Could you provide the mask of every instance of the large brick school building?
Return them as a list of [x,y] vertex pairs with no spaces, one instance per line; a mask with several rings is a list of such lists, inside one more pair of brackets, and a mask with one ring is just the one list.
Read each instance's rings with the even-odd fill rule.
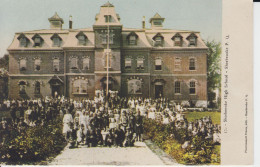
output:
[[107,3],[101,6],[100,11],[95,17],[95,23],[91,28],[79,29],[73,29],[71,19],[69,25],[69,29],[62,29],[63,21],[56,12],[49,20],[51,29],[29,31],[16,33],[12,42],[8,49],[10,61],[9,68],[9,98],[35,98],[49,96],[56,94],[62,95],[73,98],[93,98],[95,94],[95,90],[106,89],[107,79],[107,67],[109,72],[108,82],[110,90],[118,91],[120,96],[129,97],[149,97],[153,98],[164,97],[180,102],[187,101],[193,101],[196,106],[207,106],[207,48],[205,44],[202,40],[199,32],[167,29],[163,28],[164,19],[157,12],[153,17],[149,19],[150,25],[148,29],[143,21],[141,29],[131,28],[125,28],[120,22],[120,16],[115,12],[115,8],[111,3]]

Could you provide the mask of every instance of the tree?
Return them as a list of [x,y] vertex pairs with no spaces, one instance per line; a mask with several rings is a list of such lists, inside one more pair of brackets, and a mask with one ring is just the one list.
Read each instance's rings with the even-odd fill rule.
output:
[[[211,41],[207,41],[206,44],[207,48],[208,46],[207,61],[207,68],[208,66],[207,73],[207,88],[208,92],[209,107],[219,107],[219,105],[217,106],[214,105],[214,101],[216,97],[216,95],[215,90],[219,90],[220,93],[221,87],[221,43],[219,42]],[[219,102],[218,104],[220,104]]]
[[5,68],[3,69],[8,70],[9,58],[8,54],[6,54],[1,58],[0,59],[0,68]]

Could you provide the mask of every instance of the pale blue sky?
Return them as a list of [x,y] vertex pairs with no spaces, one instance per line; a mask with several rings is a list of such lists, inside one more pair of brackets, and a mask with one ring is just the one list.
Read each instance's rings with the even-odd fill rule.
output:
[[[116,12],[120,15],[123,26],[130,28],[141,28],[142,17],[146,15],[146,26],[150,27],[149,19],[157,12],[163,17],[165,17],[164,27],[167,28],[181,30],[189,30],[200,31],[201,35],[204,40],[210,40],[221,41],[221,32],[222,10],[221,0],[109,0],[115,7]],[[94,23],[95,15],[99,12],[100,6],[107,2],[107,0],[0,0],[0,58],[7,52],[6,50],[12,41],[15,33],[16,32],[26,31],[40,29],[49,29],[49,23],[48,18],[52,16],[56,11],[64,20],[63,28],[67,30],[68,26],[69,15],[73,15],[73,28],[84,28],[91,27]]]

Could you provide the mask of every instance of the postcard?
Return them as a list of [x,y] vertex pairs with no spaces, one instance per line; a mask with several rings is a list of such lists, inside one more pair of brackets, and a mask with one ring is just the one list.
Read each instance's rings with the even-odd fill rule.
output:
[[166,0],[160,1],[154,0],[102,1],[80,0],[76,1],[68,0],[37,1],[1,0],[0,5],[0,18],[1,22],[0,35],[0,115],[1,119],[0,132],[0,165],[7,165],[174,165],[248,165],[253,164],[253,58],[253,3],[248,0],[201,0],[191,1]]

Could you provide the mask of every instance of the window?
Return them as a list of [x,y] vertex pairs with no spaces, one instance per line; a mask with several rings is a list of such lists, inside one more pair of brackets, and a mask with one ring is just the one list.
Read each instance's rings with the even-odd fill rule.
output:
[[35,45],[34,44],[35,48],[37,46],[41,46],[41,38],[40,37],[36,37],[34,41]]
[[154,46],[162,46],[163,39],[161,38],[163,37],[157,36],[159,37],[155,37],[154,44]]
[[34,40],[34,47],[41,47],[43,42],[43,40],[40,35],[36,34],[31,38]]
[[25,71],[26,69],[26,59],[21,59],[20,62],[20,71]]
[[80,36],[78,36],[78,41],[79,45],[86,45],[86,37],[82,35]]
[[87,37],[81,30],[76,36],[76,37],[78,40],[78,45],[84,46],[85,44],[86,46],[87,41]]
[[20,34],[17,39],[18,39],[20,43],[20,47],[27,47],[29,40],[24,34]]
[[70,64],[70,68],[73,69],[78,69],[78,62],[77,64],[78,59],[76,57],[72,57],[74,58],[71,58]]
[[190,58],[189,61],[189,70],[196,70],[196,64],[195,66],[196,62],[195,64],[195,58]]
[[128,83],[128,94],[141,94],[142,93],[142,89],[141,80],[133,79],[131,80],[129,80]]
[[[101,36],[102,40],[102,44],[107,44],[107,42],[108,34],[102,34]],[[113,44],[113,36],[115,35],[111,34],[109,36],[109,44]]]
[[175,46],[181,46],[182,41],[181,43],[181,37],[175,37],[174,43],[175,41]]
[[53,39],[53,46],[59,47],[61,42],[60,39],[61,38],[56,37],[54,38]]
[[132,61],[131,58],[126,58],[125,61],[125,69],[131,69],[131,65]]
[[158,57],[155,61],[155,70],[162,70],[162,60],[159,58]]
[[90,60],[87,56],[87,58],[84,58],[83,61],[83,70],[89,70],[90,66]]
[[191,81],[190,84],[190,94],[196,94],[196,85],[195,81]]
[[181,88],[180,81],[176,81],[174,87],[175,85],[175,89],[173,90],[175,90],[175,94],[180,94],[181,92]]
[[59,72],[59,61],[60,63],[59,59],[54,59],[53,62],[53,71],[57,72],[58,70]]
[[177,57],[175,57],[174,68],[175,71],[181,71],[181,58]]
[[20,81],[19,83],[20,91],[19,89],[19,94],[26,94],[25,88],[26,86],[26,82],[24,81]]
[[88,84],[87,80],[83,79],[78,79],[74,81],[73,84],[73,94],[87,94],[87,82]]
[[24,37],[20,39],[20,46],[23,47],[27,47],[27,38]]
[[40,94],[40,82],[36,81],[35,84],[35,88],[34,93],[36,94]]
[[153,24],[156,25],[162,25],[162,21],[160,20],[156,21],[153,21]]
[[144,69],[144,59],[142,58],[137,58],[137,69]]
[[182,43],[183,39],[182,41],[183,37],[178,33],[176,34],[172,37],[172,39],[174,42],[174,46],[182,46]]
[[129,45],[136,45],[136,36],[132,35],[129,37]]
[[104,16],[105,18],[105,22],[107,23],[112,22],[112,16],[110,15],[106,15]]
[[189,42],[190,42],[189,46],[196,46],[196,38],[194,37],[190,37]]
[[35,59],[34,63],[34,67],[35,71],[39,71],[40,69],[41,60],[39,59]]

